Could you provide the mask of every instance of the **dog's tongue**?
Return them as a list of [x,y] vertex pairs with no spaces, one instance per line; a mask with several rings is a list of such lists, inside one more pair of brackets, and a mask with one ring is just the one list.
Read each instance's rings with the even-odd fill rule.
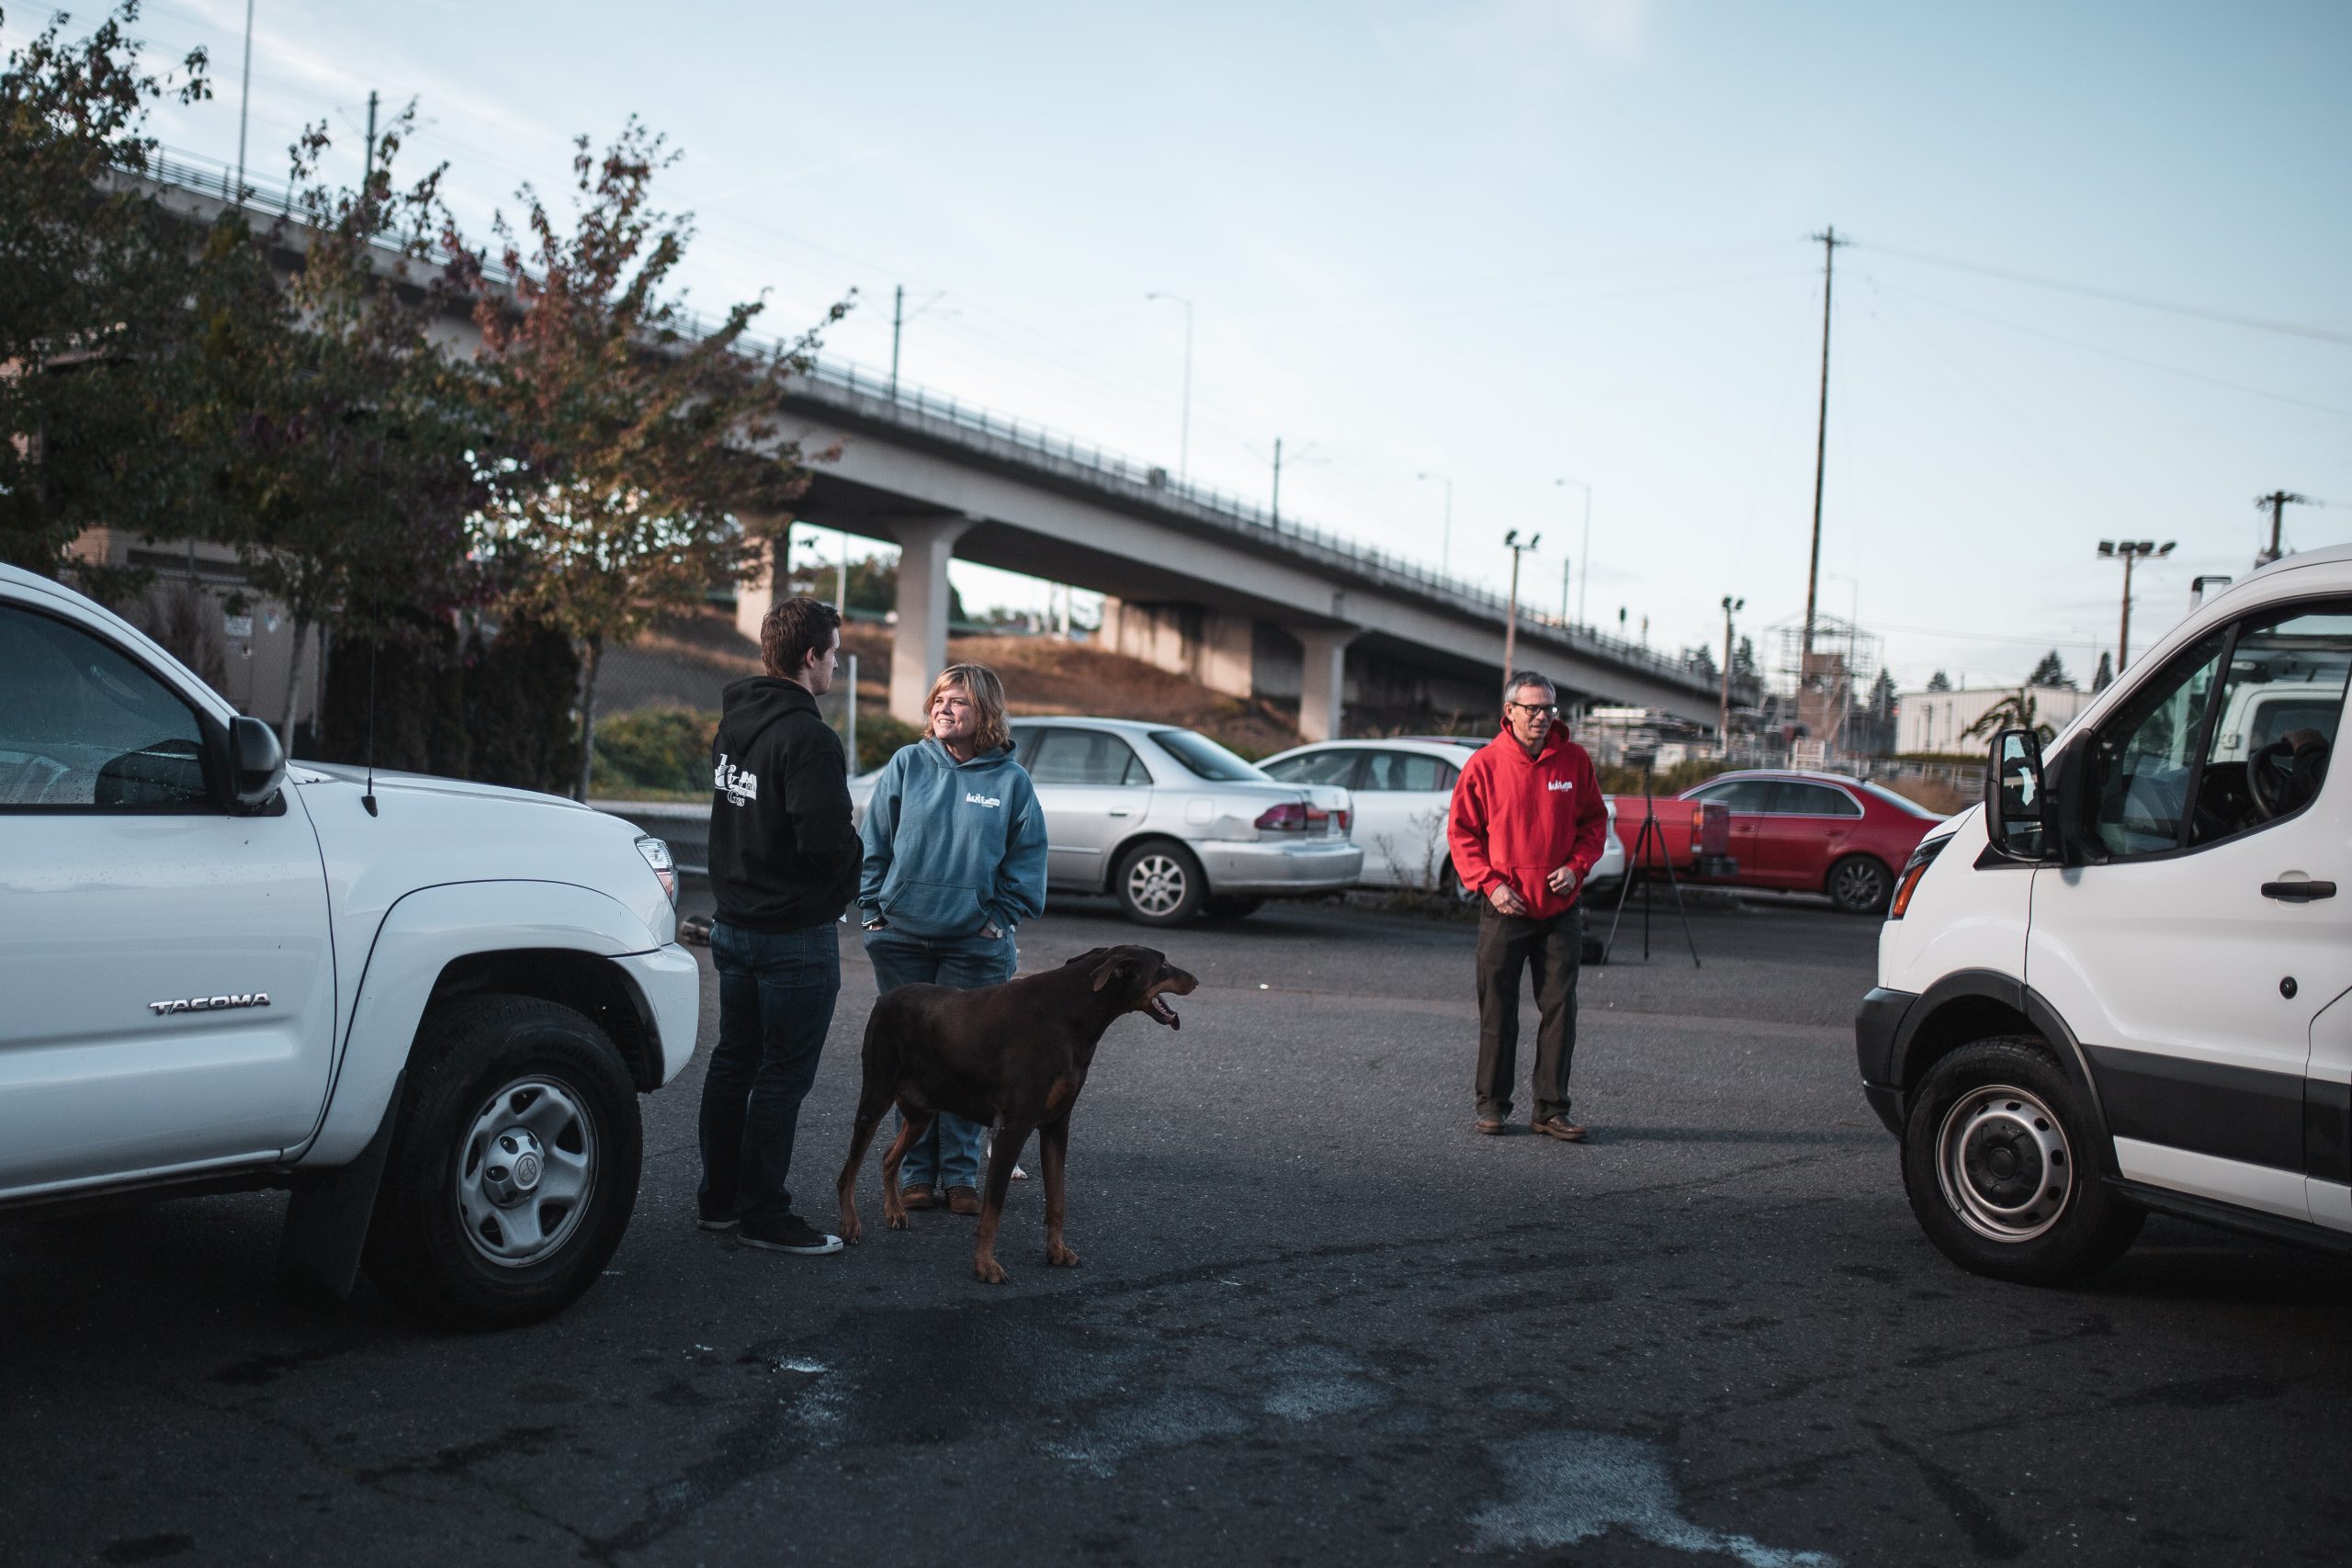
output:
[[1152,1014],[1157,1020],[1171,1029],[1181,1029],[1181,1017],[1160,997],[1153,997],[1148,1004]]

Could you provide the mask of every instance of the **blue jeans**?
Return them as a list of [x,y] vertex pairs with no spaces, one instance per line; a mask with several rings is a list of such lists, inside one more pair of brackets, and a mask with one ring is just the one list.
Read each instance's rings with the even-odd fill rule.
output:
[[[887,927],[865,933],[867,951],[874,966],[877,993],[886,993],[906,984],[929,983],[958,989],[972,989],[1009,981],[1017,967],[1017,945],[1011,935],[991,939],[979,935],[946,940],[914,937]],[[985,1129],[978,1123],[942,1111],[935,1115],[923,1138],[912,1145],[902,1162],[900,1176],[903,1184],[978,1189],[980,1145]]]
[[713,924],[711,947],[719,979],[719,1032],[707,1066],[698,1122],[703,1174],[697,1198],[703,1218],[777,1219],[791,1212],[791,1196],[786,1184],[800,1107],[814,1080],[840,988],[840,958],[835,925],[829,922],[788,932],[758,932],[725,923]]

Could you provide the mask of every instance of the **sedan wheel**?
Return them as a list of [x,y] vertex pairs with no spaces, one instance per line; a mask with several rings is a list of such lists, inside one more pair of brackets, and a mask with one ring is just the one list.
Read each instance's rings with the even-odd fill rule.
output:
[[1885,907],[1892,890],[1893,877],[1885,865],[1871,855],[1852,854],[1838,862],[1830,869],[1825,888],[1838,910],[1853,914],[1874,914]]
[[1138,845],[1123,858],[1114,879],[1114,890],[1125,917],[1140,924],[1166,927],[1185,923],[1200,911],[1207,897],[1205,879],[1196,860],[1188,852],[1171,843]]

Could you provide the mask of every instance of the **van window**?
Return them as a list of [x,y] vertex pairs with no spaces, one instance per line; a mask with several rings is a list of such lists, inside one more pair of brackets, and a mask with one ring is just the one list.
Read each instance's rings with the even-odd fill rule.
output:
[[2324,779],[2341,718],[2348,672],[2352,672],[2352,604],[2309,606],[2242,625],[2230,656],[2188,841],[2210,842],[2254,829],[2310,804]]
[[2200,640],[2128,698],[2097,735],[2086,756],[2091,773],[2086,791],[2093,837],[2110,857],[2127,857],[2169,851],[2182,844],[2191,773],[2219,665],[2223,637],[2218,631]]

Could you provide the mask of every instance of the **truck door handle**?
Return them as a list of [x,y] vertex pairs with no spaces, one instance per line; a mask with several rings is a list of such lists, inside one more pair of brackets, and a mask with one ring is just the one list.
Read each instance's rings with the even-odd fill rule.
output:
[[2268,881],[2261,886],[2262,896],[2279,900],[2300,902],[2327,898],[2335,896],[2337,890],[2335,882],[2319,880]]

